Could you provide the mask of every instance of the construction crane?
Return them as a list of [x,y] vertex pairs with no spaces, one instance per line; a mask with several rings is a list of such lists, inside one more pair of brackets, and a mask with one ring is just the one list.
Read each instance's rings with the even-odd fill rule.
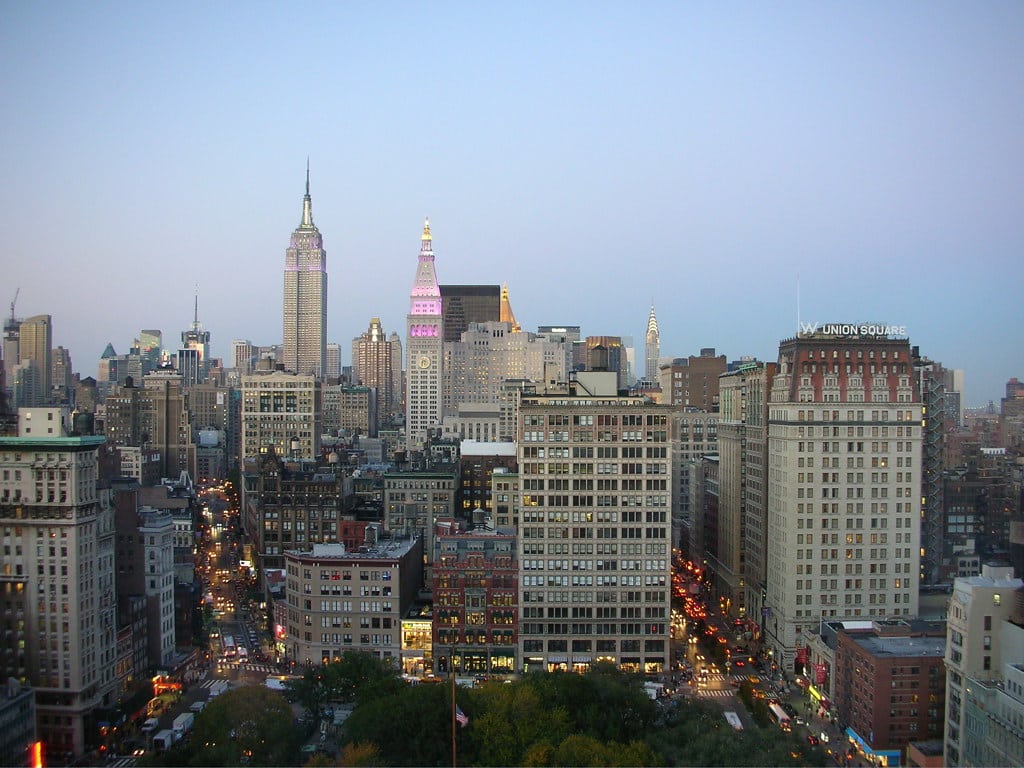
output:
[[18,296],[20,292],[20,285],[16,290],[15,294],[10,304],[11,321],[14,322],[15,318],[15,307]]

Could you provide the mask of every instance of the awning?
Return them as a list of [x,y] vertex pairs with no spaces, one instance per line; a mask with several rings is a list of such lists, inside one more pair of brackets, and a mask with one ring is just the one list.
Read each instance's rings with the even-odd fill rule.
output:
[[568,656],[549,656],[548,659],[548,663],[558,664],[561,663],[568,663]]

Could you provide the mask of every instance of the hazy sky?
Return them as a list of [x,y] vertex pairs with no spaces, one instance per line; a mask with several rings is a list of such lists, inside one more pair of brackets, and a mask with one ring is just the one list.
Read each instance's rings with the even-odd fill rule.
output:
[[18,287],[17,315],[52,314],[55,344],[70,348],[75,369],[92,376],[107,341],[124,354],[141,328],[159,328],[172,348],[193,319],[194,293],[216,356],[229,357],[231,339],[280,343],[284,249],[300,219],[306,159],[310,157],[314,220],[324,234],[329,276],[328,334],[348,363],[351,339],[366,330],[373,315],[403,337],[423,218],[430,216],[440,283],[508,283],[516,316],[526,330],[541,324],[579,324],[585,335],[633,335],[641,369],[644,331],[652,300],[661,326],[663,356],[686,356],[712,346],[732,360],[746,354],[774,361],[780,339],[794,335],[799,311],[805,321],[902,324],[925,355],[967,372],[967,404],[998,400],[1009,376],[1024,377],[1024,8],[1021,2],[777,2],[89,3],[8,1],[0,9],[0,304],[5,315]]

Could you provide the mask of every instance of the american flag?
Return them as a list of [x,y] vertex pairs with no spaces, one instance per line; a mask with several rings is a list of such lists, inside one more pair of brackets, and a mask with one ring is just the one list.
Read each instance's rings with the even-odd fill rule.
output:
[[456,705],[455,713],[455,717],[460,726],[460,727],[464,727],[468,724],[469,720],[468,716],[464,713],[458,705]]

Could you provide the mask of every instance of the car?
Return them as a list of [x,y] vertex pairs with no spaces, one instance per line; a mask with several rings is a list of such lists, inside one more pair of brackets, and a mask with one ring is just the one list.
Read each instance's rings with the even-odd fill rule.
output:
[[817,746],[820,742],[819,738],[813,734],[808,734],[807,739],[808,744],[812,746]]
[[737,659],[733,662],[735,667],[744,667],[747,663],[741,658]]

